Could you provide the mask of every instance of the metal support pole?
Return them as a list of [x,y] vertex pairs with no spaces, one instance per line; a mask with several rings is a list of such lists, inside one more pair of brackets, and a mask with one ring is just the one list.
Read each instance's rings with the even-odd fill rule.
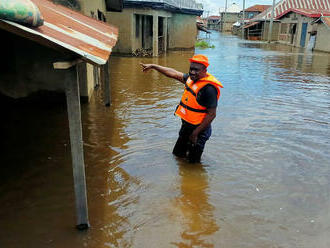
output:
[[76,227],[80,230],[86,229],[90,226],[89,224],[88,215],[87,196],[85,174],[85,169],[83,151],[82,127],[81,118],[80,100],[78,75],[77,66],[75,65],[70,68],[66,71],[70,74],[67,78],[65,85],[67,104],[68,117],[69,121],[70,137],[72,160],[74,183],[75,197],[77,217],[77,225]]
[[220,31],[224,32],[225,23],[226,19],[227,11],[227,0],[225,2],[225,11],[223,16],[222,25],[222,30]]
[[245,0],[243,0],[243,11],[242,15],[243,13],[242,20],[242,39],[246,38],[244,36],[244,27],[245,21],[244,23],[245,19]]
[[158,15],[153,15],[153,56],[158,56]]
[[111,95],[110,82],[109,62],[108,60],[106,64],[102,66],[103,83],[104,91],[104,102],[105,106],[109,107],[111,102]]
[[274,14],[275,4],[275,0],[273,0],[273,4],[271,14],[270,22],[268,32],[268,43],[272,42],[271,41],[272,32],[273,24]]

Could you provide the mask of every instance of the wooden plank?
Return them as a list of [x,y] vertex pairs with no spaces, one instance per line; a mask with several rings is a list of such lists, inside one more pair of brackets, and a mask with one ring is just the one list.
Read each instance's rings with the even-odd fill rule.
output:
[[71,61],[67,61],[57,62],[53,63],[54,70],[55,69],[68,69],[73,66],[74,66],[79,63],[84,62],[80,59],[78,59]]
[[67,70],[68,74],[65,84],[66,90],[66,94],[68,115],[70,132],[70,137],[72,160],[74,182],[74,186],[77,217],[77,228],[80,230],[89,228],[88,214],[87,197],[85,175],[85,169],[83,151],[82,126],[81,119],[80,98],[77,65]]

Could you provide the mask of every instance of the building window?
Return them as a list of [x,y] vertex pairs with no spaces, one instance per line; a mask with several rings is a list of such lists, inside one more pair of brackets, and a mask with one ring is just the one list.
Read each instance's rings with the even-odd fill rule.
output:
[[254,17],[254,13],[248,13],[248,19],[250,19]]
[[123,0],[105,0],[106,8],[107,11],[122,12],[123,6]]

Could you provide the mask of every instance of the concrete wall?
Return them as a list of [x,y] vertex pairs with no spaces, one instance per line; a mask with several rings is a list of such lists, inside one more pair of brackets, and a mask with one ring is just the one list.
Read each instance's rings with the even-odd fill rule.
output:
[[240,20],[241,16],[240,13],[221,13],[221,20],[224,20],[220,22],[220,28],[221,32],[232,32],[233,28],[233,24]]
[[172,14],[172,17],[168,19],[168,48],[171,49],[187,49],[194,48],[196,40],[197,34],[196,20],[196,16],[192,15],[182,14]]
[[[271,41],[278,41],[279,34],[280,28],[280,23],[278,22],[273,22],[272,33],[271,37]],[[268,21],[269,22],[264,22],[262,33],[262,39],[264,40],[268,40],[268,34],[270,22]]]
[[118,39],[116,46],[113,48],[113,52],[121,53],[130,54],[133,52],[132,44],[133,36],[133,19],[134,15],[133,9],[124,9],[123,12],[106,12],[106,16],[107,22],[119,28],[119,32]]
[[101,10],[104,14],[106,11],[105,1],[103,0],[78,0],[80,4],[81,8],[81,12],[88,16],[92,17],[96,16],[97,18],[97,10]]
[[328,27],[325,24],[321,23],[319,24],[317,24],[317,30],[316,43],[314,49],[314,50],[318,50],[328,52],[330,52],[330,31]]
[[6,41],[7,46],[2,48],[1,52],[5,59],[2,60],[0,66],[0,92],[3,94],[13,98],[25,97],[34,92],[42,90],[64,92],[64,82],[67,75],[65,70],[57,70],[53,69],[53,62],[69,60],[73,59],[62,53],[40,45],[36,43],[10,33],[5,31],[0,30],[1,39]]
[[307,30],[306,38],[305,43],[305,47],[307,47],[309,39],[310,39],[310,32],[312,31],[312,27],[311,22],[315,19],[307,17],[305,17],[300,15],[296,15],[298,16],[297,32],[297,36],[294,41],[294,46],[299,47],[300,47],[301,35],[302,31],[302,27],[303,23],[308,23]]

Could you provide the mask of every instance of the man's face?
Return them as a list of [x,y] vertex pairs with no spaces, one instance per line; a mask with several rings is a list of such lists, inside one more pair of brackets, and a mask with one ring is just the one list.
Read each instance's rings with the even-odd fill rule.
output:
[[203,64],[192,62],[190,66],[189,73],[190,78],[195,82],[199,80],[201,78],[205,77],[206,72],[206,68]]

